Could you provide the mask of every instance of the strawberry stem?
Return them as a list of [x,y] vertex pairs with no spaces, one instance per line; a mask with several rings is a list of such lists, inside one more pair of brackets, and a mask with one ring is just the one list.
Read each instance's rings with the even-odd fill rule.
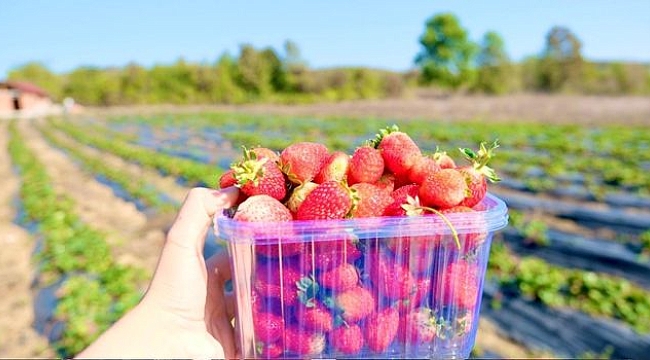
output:
[[497,139],[491,144],[489,148],[486,146],[486,142],[481,142],[479,146],[479,150],[476,152],[469,148],[459,148],[459,149],[465,158],[472,163],[473,167],[487,178],[491,182],[497,182],[501,180],[493,169],[487,166],[487,164],[494,155],[493,151],[500,146]]
[[380,129],[378,134],[376,134],[374,138],[366,141],[366,144],[374,148],[378,148],[379,145],[384,137],[389,134],[394,132],[398,132],[399,131],[399,127],[395,124],[391,125],[393,126],[387,126],[386,128]]
[[436,214],[437,215],[442,218],[442,219],[450,229],[456,243],[458,250],[460,250],[461,246],[457,231],[456,231],[454,226],[444,214],[436,209],[420,205],[419,200],[417,196],[414,198],[410,196],[407,196],[407,203],[402,205],[402,208],[407,211],[407,216],[416,216],[421,214],[422,210],[426,210]]

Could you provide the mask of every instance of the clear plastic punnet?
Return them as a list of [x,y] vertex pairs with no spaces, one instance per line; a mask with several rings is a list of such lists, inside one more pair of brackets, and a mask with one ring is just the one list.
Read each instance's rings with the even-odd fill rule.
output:
[[453,213],[403,217],[389,217],[273,223],[236,221],[224,215],[216,216],[215,229],[218,238],[227,243],[233,275],[233,288],[236,298],[236,329],[240,357],[247,358],[468,358],[473,347],[478,326],[480,306],[491,241],[494,233],[508,224],[506,203],[489,193],[471,212]]

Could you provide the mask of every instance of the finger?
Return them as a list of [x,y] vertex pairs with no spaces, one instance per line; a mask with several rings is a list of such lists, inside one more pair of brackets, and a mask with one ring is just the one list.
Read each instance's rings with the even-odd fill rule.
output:
[[223,348],[226,358],[234,358],[236,349],[235,340],[234,329],[231,322],[231,318],[227,314],[227,308],[223,290],[224,284],[224,279],[220,274],[218,269],[215,270],[210,278],[209,284],[213,288],[208,291],[208,296],[212,296],[215,303],[211,304],[212,309],[206,309],[206,313],[210,314],[208,321],[209,321],[208,328],[212,330],[212,335],[219,341]]
[[213,270],[217,269],[221,277],[225,280],[231,279],[231,273],[230,258],[225,248],[216,252],[216,253],[206,260],[206,265],[209,274],[214,274]]
[[206,188],[197,187],[190,190],[167,236],[169,242],[185,248],[194,248],[202,252],[206,234],[212,223],[212,219],[216,213],[222,209],[232,207],[237,198],[239,190],[235,187],[231,187],[220,190],[214,190]]

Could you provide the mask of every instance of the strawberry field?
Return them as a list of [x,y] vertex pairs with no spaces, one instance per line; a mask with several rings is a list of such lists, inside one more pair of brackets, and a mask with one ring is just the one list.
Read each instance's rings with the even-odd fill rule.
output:
[[[464,161],[459,149],[500,140],[490,165],[502,180],[489,186],[489,191],[506,202],[510,217],[509,226],[497,233],[492,243],[481,311],[482,322],[473,354],[478,357],[612,357],[641,358],[650,351],[650,132],[643,126],[597,125],[586,126],[508,122],[474,122],[335,117],[281,116],[207,112],[188,114],[89,116],[5,122],[2,127],[7,158],[17,185],[10,201],[13,211],[12,222],[25,229],[35,251],[31,259],[35,275],[31,287],[35,329],[48,339],[50,350],[59,355],[75,354],[137,301],[150,276],[165,233],[186,190],[196,185],[216,187],[220,176],[242,155],[242,148],[261,145],[278,151],[293,143],[304,141],[322,142],[330,150],[352,154],[357,146],[374,137],[378,130],[394,124],[412,136],[426,154],[444,150],[460,164]],[[211,234],[205,253],[219,251]]]

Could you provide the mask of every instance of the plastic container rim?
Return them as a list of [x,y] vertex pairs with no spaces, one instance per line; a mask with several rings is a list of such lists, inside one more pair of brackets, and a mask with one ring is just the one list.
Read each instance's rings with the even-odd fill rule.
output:
[[[386,217],[360,218],[333,220],[320,220],[277,222],[245,222],[234,220],[226,216],[225,212],[215,217],[214,225],[217,236],[231,243],[258,245],[278,243],[279,239],[283,243],[307,241],[331,240],[335,238],[340,238],[342,233],[353,234],[361,238],[373,237],[380,238],[395,236],[407,236],[446,235],[452,234],[452,230],[447,222],[439,215]],[[507,207],[504,201],[488,192],[483,200],[474,209],[484,209],[470,212],[446,213],[446,217],[459,235],[477,232],[494,232],[503,228],[508,224],[508,218]]]

